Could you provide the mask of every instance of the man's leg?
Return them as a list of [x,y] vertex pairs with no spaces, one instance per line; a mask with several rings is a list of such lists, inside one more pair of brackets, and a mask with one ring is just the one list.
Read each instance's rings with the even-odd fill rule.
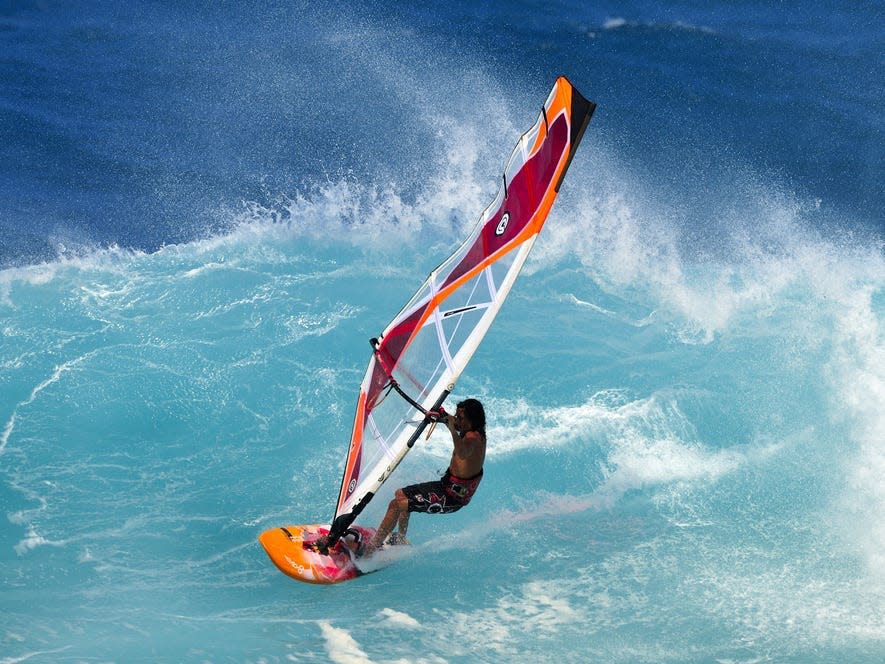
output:
[[409,523],[410,513],[408,510],[408,502],[407,505],[407,509],[403,512],[401,512],[398,522],[398,533],[401,538],[405,539],[408,528]]
[[400,545],[409,543],[406,537],[409,521],[410,513],[407,508],[406,511],[400,513],[397,525],[397,531],[392,532],[386,539],[386,543],[393,545]]
[[405,515],[406,523],[408,522],[408,499],[402,491],[402,489],[397,489],[394,497],[389,504],[387,512],[371,541],[367,544],[364,555],[369,555],[380,547],[393,529],[396,524],[401,523],[402,515]]

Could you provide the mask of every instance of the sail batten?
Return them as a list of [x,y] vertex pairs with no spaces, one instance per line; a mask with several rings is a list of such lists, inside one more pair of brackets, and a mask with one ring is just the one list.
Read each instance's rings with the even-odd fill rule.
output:
[[[352,435],[331,533],[332,540],[339,537],[371,499],[431,421],[428,413],[439,409],[483,339],[513,285],[549,212],[595,106],[576,91],[567,78],[558,78],[534,125],[519,139],[505,166],[501,189],[461,246],[432,272],[421,287],[373,343],[374,352],[361,385]],[[393,386],[401,395],[387,395]]]

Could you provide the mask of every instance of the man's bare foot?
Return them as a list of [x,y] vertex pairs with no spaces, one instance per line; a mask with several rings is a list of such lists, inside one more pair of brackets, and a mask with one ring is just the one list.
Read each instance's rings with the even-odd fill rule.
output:
[[398,532],[394,532],[386,540],[385,544],[390,545],[406,545],[411,544],[404,535]]
[[328,546],[328,536],[321,536],[313,540],[306,540],[302,543],[304,548],[313,551],[326,555],[328,554],[329,547]]

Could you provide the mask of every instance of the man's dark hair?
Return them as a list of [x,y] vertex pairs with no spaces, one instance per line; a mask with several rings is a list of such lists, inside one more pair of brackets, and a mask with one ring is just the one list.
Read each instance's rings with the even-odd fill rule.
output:
[[485,441],[486,435],[485,429],[486,425],[486,418],[483,405],[476,399],[470,398],[456,404],[458,408],[463,408],[464,414],[470,422],[474,430],[479,432]]

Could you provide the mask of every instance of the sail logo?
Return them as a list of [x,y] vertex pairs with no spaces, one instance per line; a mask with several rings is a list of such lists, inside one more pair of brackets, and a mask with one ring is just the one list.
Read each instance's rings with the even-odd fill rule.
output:
[[505,231],[509,223],[510,217],[509,213],[505,212],[498,224],[495,231],[495,236],[501,236]]
[[352,493],[356,487],[356,480],[354,477],[349,484],[348,491],[348,493]]

